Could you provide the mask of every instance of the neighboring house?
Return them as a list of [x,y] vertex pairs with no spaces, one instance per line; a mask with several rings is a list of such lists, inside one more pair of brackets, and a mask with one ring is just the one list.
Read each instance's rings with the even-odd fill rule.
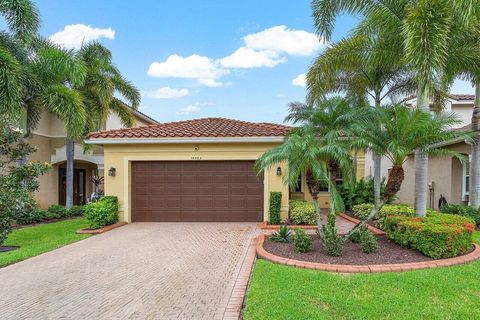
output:
[[[463,166],[458,159],[450,157],[429,157],[428,175],[427,206],[433,208],[438,209],[438,201],[441,195],[445,197],[449,203],[460,204],[467,204],[469,193],[469,177],[470,173],[468,163]],[[474,102],[474,95],[458,94],[452,94],[446,102],[444,107],[445,112],[451,112],[456,114],[463,121],[456,128],[466,129],[470,126]],[[405,179],[400,190],[397,195],[397,202],[414,205],[414,172],[415,164],[413,155],[411,155],[404,165],[405,175]],[[471,146],[460,140],[453,140],[442,143],[441,147],[450,149],[468,156],[471,154]],[[370,152],[367,152],[365,159],[365,177],[373,177],[373,163]],[[391,166],[391,162],[386,159],[382,159],[382,176],[386,177]],[[408,106],[416,106],[416,97],[407,98],[404,103]]]
[[[44,111],[37,127],[32,133],[28,140],[31,145],[35,146],[38,150],[29,157],[30,160],[37,160],[43,162],[47,162],[52,164],[52,170],[39,178],[40,190],[35,195],[40,207],[45,208],[53,204],[65,204],[66,194],[66,133],[64,123],[51,113]],[[89,153],[84,153],[83,143],[75,143],[75,150],[74,175],[74,205],[84,204],[93,191],[93,185],[90,179],[96,174],[103,176],[104,161],[103,156],[103,149],[100,147],[96,147]],[[136,126],[144,126],[159,123],[138,111],[133,111],[136,119]],[[112,129],[123,128],[120,120],[117,115],[112,113],[108,118],[105,125],[105,129]]]
[[[129,222],[140,221],[268,221],[269,194],[273,191],[282,191],[281,216],[284,220],[288,213],[289,198],[311,199],[307,189],[304,177],[300,177],[299,186],[292,191],[284,182],[287,168],[283,165],[275,166],[258,176],[254,166],[256,160],[266,151],[282,143],[286,134],[291,130],[290,126],[268,123],[255,123],[219,118],[200,119],[159,124],[143,128],[135,128],[95,132],[90,134],[86,144],[103,145],[105,170],[110,174],[105,176],[105,194],[117,196],[121,205],[120,220]],[[319,201],[322,207],[329,207],[328,190],[324,189]],[[363,177],[363,155],[359,160],[358,177]]]

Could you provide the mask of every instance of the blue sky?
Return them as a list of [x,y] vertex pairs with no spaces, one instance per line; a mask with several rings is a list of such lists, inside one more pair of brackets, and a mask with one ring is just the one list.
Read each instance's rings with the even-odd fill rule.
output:
[[[42,14],[42,35],[71,48],[78,47],[83,38],[99,40],[111,50],[116,64],[125,76],[137,86],[142,93],[141,111],[162,122],[204,117],[222,117],[253,121],[282,122],[286,114],[288,101],[304,101],[305,91],[300,78],[293,80],[306,71],[314,58],[325,46],[314,36],[309,1],[268,0],[226,1],[201,0],[195,1],[121,1],[105,0],[59,1],[44,0],[36,2]],[[337,40],[346,35],[356,22],[352,17],[342,16],[338,19],[333,41]],[[474,91],[467,85],[459,83],[454,86],[454,92],[470,93]]]

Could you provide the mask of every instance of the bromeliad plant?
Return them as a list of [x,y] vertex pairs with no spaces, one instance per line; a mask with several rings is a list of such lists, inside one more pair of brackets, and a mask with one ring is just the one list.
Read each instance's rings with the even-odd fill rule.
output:
[[278,231],[273,232],[269,239],[272,241],[277,242],[288,243],[292,241],[292,232],[288,226],[286,225],[281,225]]

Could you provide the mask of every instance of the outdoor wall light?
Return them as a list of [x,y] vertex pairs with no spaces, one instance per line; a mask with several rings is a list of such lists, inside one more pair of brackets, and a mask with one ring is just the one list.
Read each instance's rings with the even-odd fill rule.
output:
[[117,168],[111,167],[108,172],[108,175],[113,177],[116,176],[116,169]]
[[282,171],[281,167],[278,167],[276,171],[277,176],[281,176],[282,175]]

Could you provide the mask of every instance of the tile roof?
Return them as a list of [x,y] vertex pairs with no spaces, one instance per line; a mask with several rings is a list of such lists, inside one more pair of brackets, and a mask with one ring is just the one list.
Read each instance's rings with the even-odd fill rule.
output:
[[207,137],[255,137],[278,136],[284,136],[290,131],[291,127],[286,125],[267,123],[255,123],[243,121],[221,118],[203,118],[199,119],[158,124],[140,127],[100,131],[89,134],[88,139],[92,140],[96,139],[123,138],[184,138]]
[[[455,100],[460,101],[468,101],[473,100],[475,99],[475,95],[471,94],[449,94],[449,97]],[[406,101],[417,98],[416,97],[416,95],[412,95],[403,99],[402,101]]]

